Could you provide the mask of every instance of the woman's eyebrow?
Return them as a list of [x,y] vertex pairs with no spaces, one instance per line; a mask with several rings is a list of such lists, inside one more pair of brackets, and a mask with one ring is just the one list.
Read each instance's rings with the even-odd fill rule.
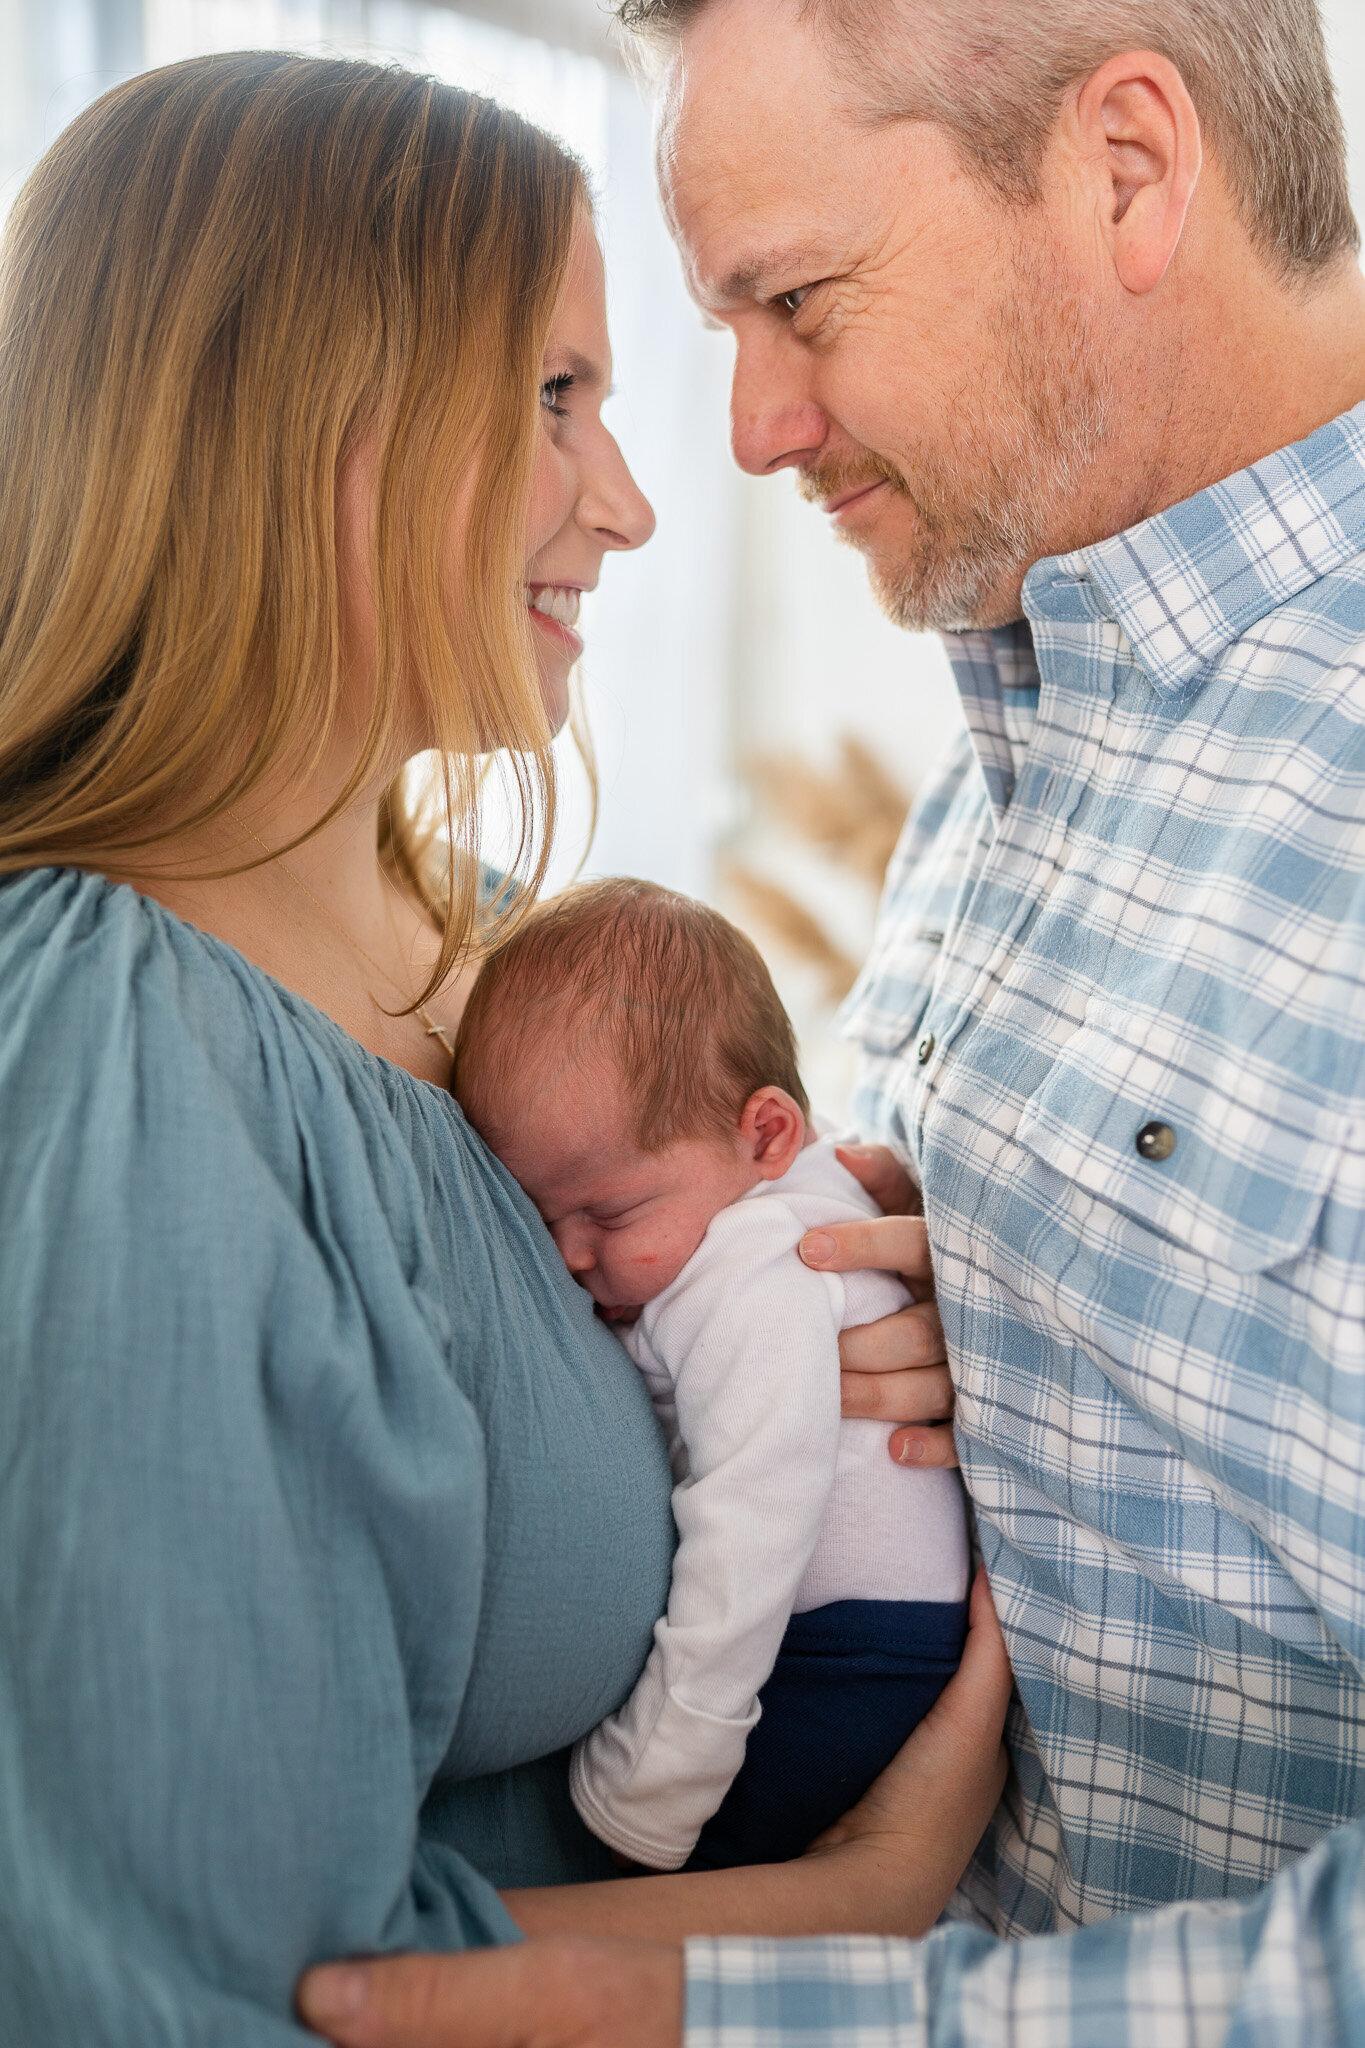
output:
[[575,382],[591,388],[605,387],[607,381],[604,370],[600,364],[572,349],[559,350],[553,348],[547,352],[547,359],[557,366],[550,374],[571,376]]

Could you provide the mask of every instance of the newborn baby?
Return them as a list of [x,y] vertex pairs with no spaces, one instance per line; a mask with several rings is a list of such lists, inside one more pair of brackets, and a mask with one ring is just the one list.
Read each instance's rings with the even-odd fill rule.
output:
[[678,1537],[668,1608],[634,1693],[574,1750],[570,1789],[585,1824],[624,1856],[655,1869],[710,1868],[793,1857],[858,1798],[930,1707],[958,1662],[965,1633],[968,1562],[963,1497],[956,1473],[896,1467],[882,1422],[840,1419],[839,1330],[892,1313],[910,1297],[885,1273],[821,1274],[806,1268],[795,1249],[807,1229],[879,1213],[825,1136],[812,1128],[789,1023],[756,948],[713,910],[640,881],[617,880],[579,886],[535,909],[479,974],[458,1037],[454,1088],[468,1118],[538,1207],[566,1263],[643,1373],[670,1443]]

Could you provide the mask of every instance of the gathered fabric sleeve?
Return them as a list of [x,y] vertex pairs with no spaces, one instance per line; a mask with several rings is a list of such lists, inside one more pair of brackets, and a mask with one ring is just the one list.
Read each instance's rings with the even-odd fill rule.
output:
[[686,2048],[865,2048],[1058,2048],[1061,2043],[1108,2048],[1321,2048],[1365,2039],[1365,1824],[1337,1829],[1260,1891],[1241,1901],[1198,1902],[1118,1917],[1071,1934],[1006,1942],[965,1924],[941,1928],[920,1942],[848,1937],[800,1940],[693,1939],[687,1943]]
[[291,2016],[294,1983],[309,1963],[347,1953],[488,1944],[517,1936],[495,1892],[456,1853],[419,1840],[417,1808],[458,1716],[477,1625],[483,1567],[484,1477],[482,1437],[375,1200],[373,1151],[319,1061],[316,1121],[282,1083],[270,1022],[215,1065],[193,1038],[140,1017],[117,983],[107,1015],[72,1026],[62,993],[0,1023],[0,1647],[0,2042],[31,2048],[278,2048],[311,2040]]
[[771,1671],[828,1503],[837,1465],[840,1406],[838,1336],[842,1297],[838,1282],[805,1268],[794,1249],[805,1228],[785,1202],[766,1196],[721,1212],[680,1280],[643,1315],[633,1345],[644,1344],[671,1380],[686,1468],[672,1495],[678,1536],[667,1611],[658,1623],[647,1665],[627,1703],[575,1747],[570,1785],[578,1812],[596,1835],[631,1858],[660,1870],[681,1868],[742,1763],[748,1734],[759,1716],[757,1694]]

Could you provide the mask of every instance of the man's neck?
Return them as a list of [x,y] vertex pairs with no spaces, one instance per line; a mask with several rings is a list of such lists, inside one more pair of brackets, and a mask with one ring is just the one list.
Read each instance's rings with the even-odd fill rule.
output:
[[1352,259],[1310,289],[1290,290],[1250,272],[1232,292],[1224,286],[1218,304],[1191,302],[1179,345],[1173,352],[1169,397],[1154,393],[1153,400],[1167,415],[1157,429],[1152,468],[1138,518],[1150,517],[1247,468],[1281,448],[1292,445],[1365,400],[1365,277]]

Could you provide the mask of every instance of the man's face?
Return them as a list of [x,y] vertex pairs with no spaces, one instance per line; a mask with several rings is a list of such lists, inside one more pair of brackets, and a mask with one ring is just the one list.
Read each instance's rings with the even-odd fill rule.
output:
[[1031,562],[1116,529],[1095,506],[1097,458],[1111,443],[1116,332],[1105,301],[1088,277],[1064,203],[1011,208],[965,171],[945,129],[920,123],[859,121],[832,69],[827,46],[789,0],[715,0],[685,35],[666,82],[658,151],[662,196],[696,302],[737,338],[731,426],[736,460],[755,475],[794,466],[804,495],[823,506],[843,539],[866,554],[873,589],[896,623],[915,628],[997,624],[1020,615],[1020,585]]

